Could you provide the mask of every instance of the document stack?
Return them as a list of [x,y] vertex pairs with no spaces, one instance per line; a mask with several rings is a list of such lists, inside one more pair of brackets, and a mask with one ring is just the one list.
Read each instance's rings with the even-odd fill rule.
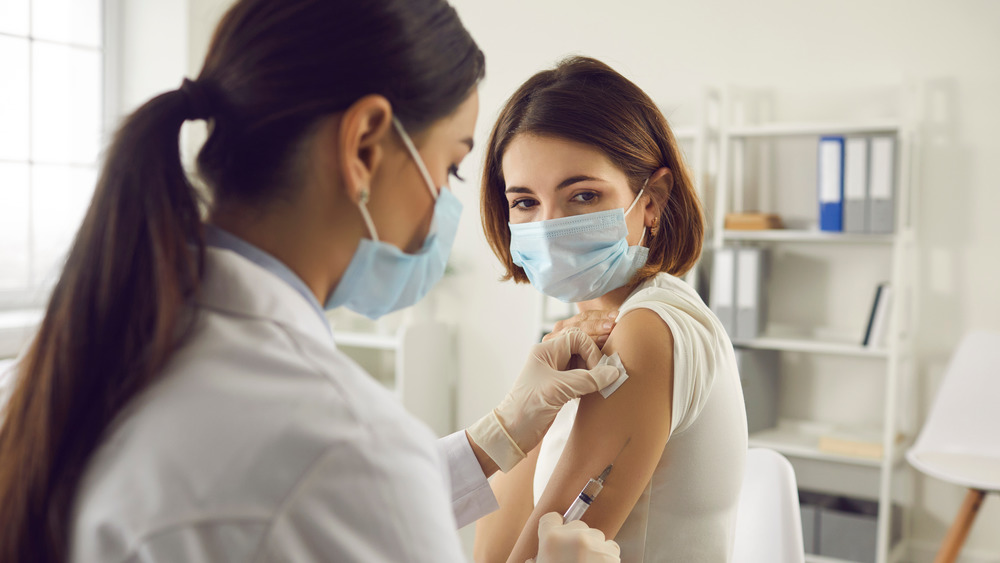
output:
[[766,324],[766,295],[765,286],[767,263],[767,250],[755,247],[724,247],[717,250],[713,259],[712,290],[710,297],[710,305],[732,340],[751,340],[757,338],[763,331]]

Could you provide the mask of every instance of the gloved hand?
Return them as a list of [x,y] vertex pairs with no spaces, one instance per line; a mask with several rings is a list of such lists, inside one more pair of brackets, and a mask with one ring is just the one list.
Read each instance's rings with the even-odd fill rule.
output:
[[551,512],[542,516],[539,522],[539,550],[536,558],[525,563],[620,563],[620,547],[612,540],[606,540],[604,535],[600,530],[589,528],[586,524],[579,520],[563,524],[561,515],[556,512]]
[[[503,401],[491,412],[467,429],[469,437],[494,460],[502,471],[507,472],[525,457],[525,453],[536,446],[562,406],[571,399],[597,391],[609,385],[620,376],[616,367],[597,365],[603,355],[593,340],[581,330],[574,328],[565,331],[561,336],[535,345],[520,375]],[[564,371],[574,355],[581,357],[587,368]]]

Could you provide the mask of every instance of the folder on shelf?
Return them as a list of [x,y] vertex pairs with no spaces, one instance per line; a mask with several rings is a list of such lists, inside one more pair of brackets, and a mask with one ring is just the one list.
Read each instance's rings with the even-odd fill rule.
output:
[[840,136],[826,136],[821,138],[819,143],[818,166],[819,228],[823,231],[843,232],[844,160],[844,138]]
[[742,247],[737,250],[736,279],[736,339],[741,340],[751,340],[757,338],[763,330],[766,307],[764,301],[765,249],[750,247]]
[[868,220],[868,147],[869,143],[867,137],[850,137],[845,140],[844,159],[844,190],[843,231],[849,233],[865,233],[869,231]]
[[710,294],[710,300],[711,308],[719,319],[724,328],[731,338],[735,336],[735,302],[736,252],[734,248],[724,247],[716,250],[714,254],[712,273],[712,284]]
[[869,203],[869,231],[873,233],[886,234],[894,232],[895,228],[895,136],[879,136],[872,138],[870,142]]
[[742,387],[747,419],[748,432],[752,433],[773,428],[777,425],[779,363],[778,352],[773,350],[762,350],[738,348],[734,351]]
[[892,295],[891,286],[887,283],[883,283],[878,286],[876,292],[874,301],[871,309],[866,331],[862,344],[867,347],[872,348],[881,348],[885,346],[886,336],[888,331],[889,315],[892,299]]

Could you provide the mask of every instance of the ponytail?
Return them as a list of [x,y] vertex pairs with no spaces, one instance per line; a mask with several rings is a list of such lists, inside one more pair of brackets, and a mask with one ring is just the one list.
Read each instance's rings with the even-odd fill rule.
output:
[[109,151],[92,200],[51,297],[39,331],[19,365],[14,386],[0,429],[0,502],[5,518],[0,530],[0,561],[58,562],[67,559],[70,515],[77,485],[88,461],[110,423],[126,402],[148,385],[186,333],[192,319],[183,311],[196,292],[201,275],[204,250],[197,199],[181,165],[178,138],[182,123],[190,117],[205,117],[204,97],[199,98],[197,85],[186,81],[182,89],[157,96],[134,112],[119,130]]

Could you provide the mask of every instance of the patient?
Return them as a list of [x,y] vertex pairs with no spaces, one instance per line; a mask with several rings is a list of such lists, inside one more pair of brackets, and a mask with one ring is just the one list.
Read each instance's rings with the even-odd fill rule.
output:
[[530,78],[507,102],[493,130],[487,149],[482,190],[482,215],[487,238],[510,278],[566,302],[575,302],[582,313],[618,310],[617,322],[603,347],[604,354],[618,353],[630,378],[607,400],[596,393],[565,406],[539,446],[508,474],[498,474],[491,482],[501,509],[476,524],[475,561],[524,561],[537,553],[537,520],[548,511],[564,512],[587,482],[615,460],[603,491],[582,519],[620,544],[623,562],[675,561],[686,563],[729,562],[747,442],[746,417],[731,342],[715,316],[692,288],[679,278],[698,262],[704,235],[702,210],[672,134],[660,110],[638,87],[601,62],[577,56]]

